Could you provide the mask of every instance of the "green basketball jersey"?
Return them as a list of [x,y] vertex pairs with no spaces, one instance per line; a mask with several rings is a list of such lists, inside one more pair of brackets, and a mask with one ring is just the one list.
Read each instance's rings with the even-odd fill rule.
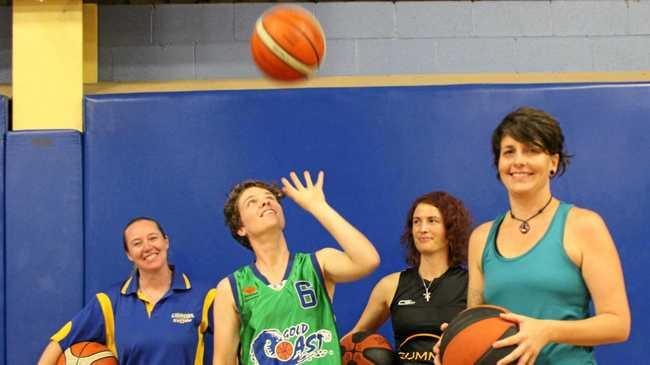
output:
[[339,342],[332,307],[317,260],[313,254],[297,253],[291,255],[283,283],[273,288],[253,264],[238,269],[229,278],[240,316],[240,365],[257,364],[261,365],[334,364],[341,365],[341,356]]

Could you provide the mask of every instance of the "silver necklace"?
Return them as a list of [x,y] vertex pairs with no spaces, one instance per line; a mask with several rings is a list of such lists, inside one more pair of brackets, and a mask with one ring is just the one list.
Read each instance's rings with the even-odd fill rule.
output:
[[424,292],[423,295],[427,303],[428,301],[429,303],[431,296],[431,294],[429,290],[431,286],[435,279],[431,280],[429,284],[427,285],[426,286],[425,281],[421,276],[421,280],[424,288]]

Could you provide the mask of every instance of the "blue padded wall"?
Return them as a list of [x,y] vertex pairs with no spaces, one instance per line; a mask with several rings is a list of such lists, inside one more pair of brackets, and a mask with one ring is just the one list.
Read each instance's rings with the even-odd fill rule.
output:
[[5,342],[6,338],[5,317],[5,280],[6,276],[5,269],[5,215],[4,211],[5,191],[5,139],[8,123],[8,99],[4,96],[0,95],[0,203],[2,207],[0,210],[0,272],[2,272],[2,278],[0,281],[0,364],[5,364]]
[[82,183],[81,134],[75,131],[23,131],[8,133],[6,153],[6,294],[8,299],[6,304],[7,348],[7,364],[35,364],[51,335],[80,309],[83,301]]
[[[84,230],[86,246],[85,297],[123,278],[131,269],[121,247],[121,228],[132,216],[149,215],[159,218],[171,237],[171,260],[198,278],[215,282],[253,257],[232,239],[223,224],[222,207],[231,185],[249,177],[276,181],[292,169],[326,170],[325,189],[329,202],[376,244],[383,259],[380,269],[367,279],[337,287],[334,305],[341,332],[349,331],[363,309],[371,289],[380,276],[405,268],[399,240],[408,206],[415,196],[433,190],[447,190],[466,201],[478,223],[490,219],[507,209],[507,196],[495,176],[490,149],[490,133],[506,113],[525,104],[545,109],[560,120],[566,135],[569,152],[576,155],[566,175],[554,181],[554,194],[562,199],[599,211],[608,224],[622,257],[634,319],[633,332],[629,343],[599,348],[598,357],[602,363],[639,363],[646,353],[646,338],[650,335],[647,272],[650,253],[643,245],[649,235],[650,173],[647,169],[650,161],[650,86],[645,84],[627,85],[487,85],[309,89],[106,95],[85,98],[84,186]],[[286,200],[287,237],[291,250],[312,251],[335,243],[314,220],[291,202]]]

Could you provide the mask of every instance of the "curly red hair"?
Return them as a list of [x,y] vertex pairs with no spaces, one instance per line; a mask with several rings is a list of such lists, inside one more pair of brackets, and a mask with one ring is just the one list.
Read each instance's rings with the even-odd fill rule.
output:
[[414,267],[418,266],[420,262],[420,254],[416,248],[412,233],[412,218],[416,207],[420,204],[428,204],[436,207],[442,215],[446,236],[449,246],[449,258],[452,266],[459,265],[466,265],[467,261],[468,242],[473,223],[470,213],[461,201],[448,193],[439,191],[435,191],[419,196],[412,204],[408,212],[403,232],[400,241],[406,250],[405,256],[407,264]]

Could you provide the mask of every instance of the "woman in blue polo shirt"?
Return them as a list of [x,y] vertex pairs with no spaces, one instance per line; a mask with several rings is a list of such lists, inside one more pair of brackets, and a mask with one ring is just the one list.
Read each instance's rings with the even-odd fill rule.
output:
[[53,335],[40,360],[38,365],[54,365],[64,349],[77,342],[88,341],[104,343],[118,358],[120,365],[137,364],[203,364],[205,335],[212,333],[212,305],[215,290],[209,286],[190,282],[189,278],[168,264],[169,240],[159,223],[152,218],[140,217],[132,220],[126,225],[123,236],[126,256],[134,264],[135,270],[124,282],[96,295],[74,318]]

